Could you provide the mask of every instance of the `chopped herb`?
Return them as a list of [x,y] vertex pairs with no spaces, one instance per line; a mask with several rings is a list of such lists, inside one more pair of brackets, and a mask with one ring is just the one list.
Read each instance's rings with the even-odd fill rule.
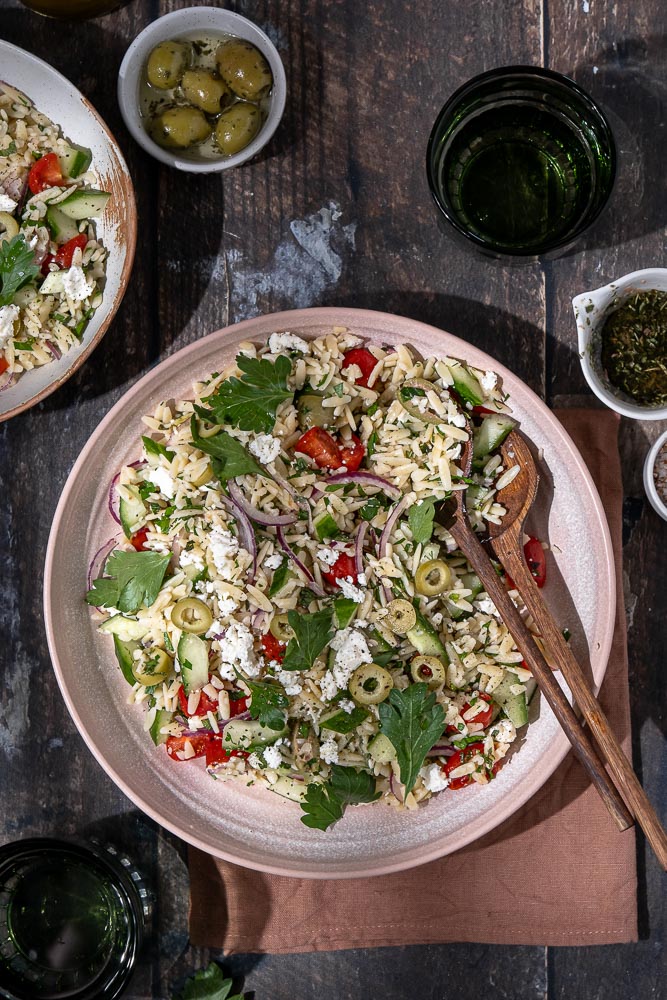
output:
[[418,397],[426,397],[426,391],[422,388],[415,386],[408,386],[400,389],[398,395],[402,398],[400,399],[409,400]]
[[86,595],[86,600],[89,604],[99,607],[116,607],[120,612],[134,614],[141,606],[150,607],[155,602],[163,581],[171,555],[162,555],[152,552],[127,552],[115,549],[107,559],[104,568],[105,576],[96,579],[93,583],[93,587]]
[[333,391],[338,397],[342,397],[342,396],[344,392],[344,386],[341,382],[333,387]]
[[285,557],[275,571],[270,585],[268,591],[268,597],[271,598],[281,590],[287,581],[289,570],[289,563],[287,558]]
[[158,456],[164,456],[170,463],[175,456],[175,452],[169,450],[162,444],[147,436],[142,436],[142,440],[146,453]]
[[367,454],[369,458],[374,454],[376,448],[377,440],[377,431],[373,431],[369,437],[367,444]]
[[24,234],[18,234],[9,241],[0,243],[0,306],[11,304],[17,291],[30,282],[39,274],[39,267],[34,263],[35,253],[28,247]]
[[163,636],[166,650],[170,652],[174,652],[174,648],[169,636],[167,632],[163,632]]
[[305,587],[300,590],[298,601],[298,606],[307,609],[310,604],[316,597],[313,591],[306,587]]
[[408,522],[415,544],[428,542],[431,538],[433,532],[435,509],[435,504],[433,498],[429,498],[424,500],[419,504],[410,507],[408,515]]
[[329,730],[344,735],[352,732],[367,719],[369,714],[366,709],[359,707],[355,707],[352,712],[348,713],[342,709],[327,719],[320,719],[320,729]]
[[369,417],[371,417],[377,412],[379,408],[379,404],[376,402],[369,406],[366,412]]
[[35,337],[30,337],[25,341],[14,341],[14,348],[17,350],[31,350],[34,345],[35,341]]
[[313,782],[308,785],[302,808],[305,815],[300,818],[303,824],[311,828],[324,831],[343,816],[346,806],[372,802],[380,797],[380,793],[376,791],[376,780],[370,773],[334,764],[331,768],[331,779],[326,783]]
[[212,466],[214,473],[221,483],[229,479],[248,474],[255,474],[269,478],[267,473],[238,440],[223,430],[207,438],[202,438],[198,433],[196,419],[193,415],[191,422],[191,432],[194,446],[213,458]]
[[51,313],[52,318],[63,324],[67,324],[69,318],[62,314],[58,312]]
[[332,612],[330,608],[310,614],[300,614],[293,610],[288,612],[288,622],[295,635],[289,640],[282,665],[284,670],[298,671],[310,669],[315,660],[330,641],[334,634],[332,623]]
[[148,497],[158,492],[157,488],[150,481],[146,480],[141,483],[138,488],[139,494],[142,500],[146,501]]
[[197,971],[185,984],[183,993],[173,1000],[245,1000],[241,994],[229,995],[232,987],[232,980],[224,977],[221,969],[215,962],[211,962],[206,969]]
[[345,629],[354,616],[358,606],[357,602],[349,598],[341,597],[337,597],[334,602],[334,609],[337,628],[340,630]]
[[6,157],[12,155],[16,152],[16,143],[12,140],[9,144],[7,148],[3,150],[0,150],[0,157]]
[[256,682],[249,679],[243,678],[252,695],[249,711],[252,718],[259,720],[260,724],[275,731],[282,731],[285,726],[286,718],[284,710],[288,708],[289,701],[282,686],[275,682]]

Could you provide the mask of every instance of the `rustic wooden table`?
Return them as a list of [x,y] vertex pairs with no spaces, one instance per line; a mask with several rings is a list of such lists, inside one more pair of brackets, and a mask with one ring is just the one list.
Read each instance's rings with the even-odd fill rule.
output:
[[[129,290],[105,341],[72,380],[43,404],[0,426],[0,603],[2,682],[0,689],[0,842],[29,835],[100,833],[127,847],[147,870],[159,892],[157,931],[128,994],[133,998],[169,998],[185,974],[210,957],[187,946],[187,880],[183,844],[138,813],[109,780],[83,744],[65,708],[51,670],[42,621],[42,567],[51,518],[70,467],[99,420],[138,377],[159,360],[210,331],[261,312],[320,304],[361,306],[397,312],[440,326],[483,348],[509,366],[552,405],[591,399],[579,369],[570,297],[636,268],[664,263],[666,213],[664,120],[667,103],[667,7],[660,0],[610,5],[590,0],[494,0],[473,4],[442,0],[402,3],[397,0],[242,0],[228,5],[264,26],[279,47],[286,67],[289,91],[286,116],[272,144],[256,162],[221,176],[195,177],[165,170],[136,147],[122,124],[115,96],[118,67],[129,42],[151,20],[183,2],[137,0],[109,15],[76,25],[43,19],[11,0],[2,0],[0,37],[24,47],[63,71],[98,108],[123,147],[136,187],[140,223],[137,256]],[[547,66],[571,75],[604,104],[610,114],[620,149],[620,172],[612,202],[582,251],[544,266],[510,269],[461,252],[439,233],[425,181],[424,152],[431,124],[444,99],[469,77],[495,66],[524,63]],[[292,956],[234,957],[223,964],[259,1000],[372,997],[393,1000],[482,996],[620,1000],[666,996],[664,881],[640,836],[638,844],[641,941],[635,945],[560,949],[450,945]],[[625,597],[629,616],[634,763],[651,797],[667,819],[664,671],[667,528],[645,501],[641,480],[642,458],[662,426],[624,420],[621,429],[625,484]]]

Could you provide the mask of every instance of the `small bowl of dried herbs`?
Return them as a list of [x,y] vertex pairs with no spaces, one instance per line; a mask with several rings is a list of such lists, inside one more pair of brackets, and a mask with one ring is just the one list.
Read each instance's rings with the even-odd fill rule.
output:
[[593,392],[607,405],[623,415],[637,419],[661,420],[667,418],[667,269],[656,268],[636,271],[593,291],[582,293],[572,300],[578,332],[580,357],[583,372]]
[[654,509],[663,519],[667,520],[667,430],[660,435],[651,448],[645,460],[643,476],[645,489],[650,502]]

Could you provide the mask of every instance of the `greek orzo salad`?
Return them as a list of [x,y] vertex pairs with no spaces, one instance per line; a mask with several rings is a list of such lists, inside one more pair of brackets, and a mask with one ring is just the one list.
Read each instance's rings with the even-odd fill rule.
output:
[[88,321],[101,303],[107,252],[97,238],[94,220],[103,213],[110,194],[97,190],[90,152],[66,141],[59,127],[42,114],[25,95],[4,83],[0,83],[0,390],[13,384],[27,371],[56,360],[83,337]]
[[[119,665],[130,687],[128,702],[145,706],[145,726],[158,749],[181,767],[201,757],[213,778],[255,783],[301,804],[305,825],[324,830],[343,815],[346,806],[378,800],[410,810],[431,796],[493,781],[527,716],[534,685],[509,632],[470,566],[438,519],[439,505],[455,490],[466,489],[473,522],[479,530],[505,513],[495,494],[519,469],[503,467],[497,449],[514,424],[496,375],[451,358],[420,358],[408,346],[382,347],[365,343],[343,327],[309,342],[287,331],[271,335],[266,345],[241,343],[235,365],[194,385],[193,398],[160,403],[144,420],[145,431],[133,462],[120,469],[110,488],[109,505],[121,529],[92,560],[87,601],[98,608],[99,630],[112,636]],[[473,475],[464,478],[457,463],[473,429]]]

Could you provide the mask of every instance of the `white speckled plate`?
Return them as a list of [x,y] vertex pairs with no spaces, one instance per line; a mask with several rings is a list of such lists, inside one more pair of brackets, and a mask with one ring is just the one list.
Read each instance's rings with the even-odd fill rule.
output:
[[63,354],[61,358],[22,375],[14,385],[0,393],[0,422],[38,403],[65,382],[80,366],[103,337],[121,302],[127,286],[133,261],[136,241],[136,210],[132,181],[119,147],[104,122],[83,95],[62,75],[41,59],[0,39],[0,79],[28,96],[38,109],[60,127],[63,135],[72,142],[93,152],[92,168],[98,175],[100,189],[110,192],[111,197],[103,215],[97,222],[97,233],[109,251],[107,264],[103,301],[89,322],[81,342]]
[[534,699],[531,725],[521,746],[490,786],[439,795],[414,813],[399,813],[381,804],[349,808],[343,820],[325,834],[301,825],[299,806],[261,789],[211,781],[200,762],[178,765],[153,747],[142,727],[142,711],[125,705],[127,687],[118,670],[108,638],[97,634],[84,601],[87,568],[93,554],[117,530],[107,510],[108,485],[119,466],[137,458],[142,416],[163,399],[191,396],[191,383],[233,361],[240,340],[265,341],[271,332],[288,330],[312,338],[338,324],[376,342],[411,344],[424,354],[451,355],[499,372],[523,431],[543,453],[543,483],[532,526],[552,545],[548,584],[544,594],[559,621],[573,630],[579,655],[588,652],[596,687],[602,682],[611,643],[615,609],[614,570],[610,538],[600,501],[581,457],[555,417],[531,390],[493,359],[451,335],[409,319],[364,310],[320,308],[256,318],[215,333],[178,352],[150,372],[119,401],[95,431],[72,470],[57,509],[48,546],[45,577],[45,613],[49,647],[61,689],[76,725],[101,765],[129,798],[158,822],[205,851],[249,867],[287,875],[323,878],[379,874],[415,866],[456,850],[495,827],[529,800],[561,762],[570,746],[549,709]]

